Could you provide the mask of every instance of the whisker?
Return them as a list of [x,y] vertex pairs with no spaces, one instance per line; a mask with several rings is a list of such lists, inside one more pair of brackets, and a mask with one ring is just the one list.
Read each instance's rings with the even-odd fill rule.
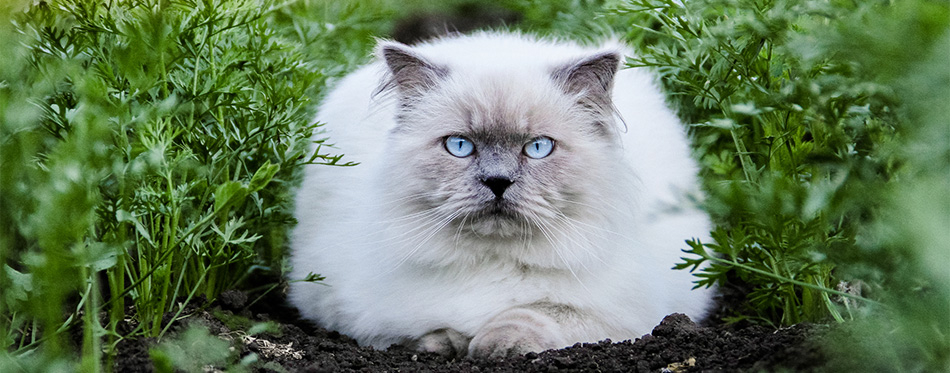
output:
[[616,204],[610,203],[604,203],[600,205],[602,206],[597,206],[587,203],[562,198],[554,196],[546,196],[545,199],[549,199],[554,201],[568,203],[584,207],[589,209],[595,212],[606,215],[605,212],[605,207],[613,211],[618,212],[624,214],[629,213],[619,208]]
[[391,273],[401,266],[431,239],[454,219],[461,215],[460,211],[457,210],[442,219],[428,229],[426,236],[398,261],[391,270],[385,273]]
[[431,208],[420,211],[404,215],[390,219],[375,221],[378,223],[387,224],[401,222],[413,219],[422,216],[434,214],[437,214],[437,208]]
[[571,274],[586,291],[590,292],[590,290],[583,282],[563,255],[559,247],[559,240],[555,237],[552,236],[553,232],[549,232],[542,220],[532,216],[532,222],[552,246],[553,250]]
[[533,234],[529,230],[529,226],[530,222],[527,216],[524,216],[521,222],[522,237],[522,246],[520,256],[522,259],[528,252]]
[[[578,225],[597,231],[612,235],[618,237],[623,240],[627,241],[634,244],[639,244],[643,242],[636,237],[632,236],[609,229],[601,227],[564,215],[561,216],[576,225]],[[630,228],[635,229],[634,226]]]
[[[603,250],[600,246],[595,244],[589,235],[593,233],[581,231],[578,227],[567,220],[561,218],[561,216],[559,216],[550,223],[558,223],[576,233],[576,235],[572,234],[565,234],[567,240],[574,244],[576,248],[582,250],[595,259],[605,265],[611,265],[598,255],[598,251],[602,252]],[[601,238],[603,237],[597,236],[594,238]],[[583,239],[583,243],[578,239]]]
[[[403,242],[406,236],[413,235],[410,239],[424,233],[432,224],[438,220],[439,213],[435,207],[420,213],[412,220],[400,225],[392,224],[386,224],[380,229],[392,229],[401,230],[399,234],[384,238],[379,240],[367,242],[367,244],[380,244],[388,242]],[[404,227],[411,227],[408,229],[401,229]]]
[[470,215],[471,214],[467,213],[461,219],[455,234],[455,249],[459,251],[459,246],[464,225],[466,220]]

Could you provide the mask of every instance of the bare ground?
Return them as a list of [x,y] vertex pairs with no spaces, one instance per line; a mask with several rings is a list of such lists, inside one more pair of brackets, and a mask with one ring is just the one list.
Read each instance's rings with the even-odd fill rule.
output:
[[[505,359],[471,359],[449,360],[434,354],[421,353],[397,346],[384,351],[360,346],[352,339],[339,333],[315,327],[297,317],[296,312],[278,300],[270,300],[245,308],[246,294],[228,291],[218,300],[174,328],[172,335],[190,326],[200,325],[206,327],[212,335],[228,341],[232,347],[232,363],[255,353],[258,360],[250,365],[251,371],[264,372],[592,372],[657,372],[821,370],[826,359],[813,337],[824,333],[828,326],[801,324],[779,329],[755,325],[728,325],[716,322],[708,326],[698,325],[682,314],[673,314],[666,317],[648,334],[633,340],[579,344],[560,350],[553,350]],[[156,345],[154,339],[142,339],[120,341],[114,367],[116,372],[152,372],[156,369],[148,350]],[[264,321],[276,322],[276,330],[250,335],[246,332],[248,325]],[[205,366],[204,371],[222,371],[227,367]]]

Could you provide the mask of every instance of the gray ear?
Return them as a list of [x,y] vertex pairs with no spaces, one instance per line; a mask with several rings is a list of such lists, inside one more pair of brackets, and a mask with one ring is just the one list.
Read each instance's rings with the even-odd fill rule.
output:
[[395,88],[403,95],[414,95],[425,91],[436,85],[438,81],[448,75],[448,69],[430,62],[418,54],[410,47],[397,42],[380,42],[377,47],[377,54],[386,64],[391,74],[391,80],[382,86],[379,91]]
[[580,104],[592,104],[597,108],[609,112],[612,106],[611,101],[611,94],[614,77],[620,66],[621,54],[616,51],[605,51],[576,61],[554,70],[552,74],[553,79],[560,84],[567,93],[581,95]]

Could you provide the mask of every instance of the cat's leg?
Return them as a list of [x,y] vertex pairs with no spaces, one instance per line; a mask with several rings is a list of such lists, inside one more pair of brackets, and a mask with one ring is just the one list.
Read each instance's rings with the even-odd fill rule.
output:
[[522,354],[566,347],[570,343],[564,335],[564,328],[569,325],[578,323],[580,315],[576,310],[569,306],[547,302],[540,302],[509,309],[492,318],[476,333],[469,346],[469,355],[476,357],[508,357]]
[[433,352],[449,359],[452,359],[464,357],[467,352],[471,338],[453,329],[447,328],[442,328],[430,332],[424,335],[414,342],[413,347],[417,350],[425,352]]

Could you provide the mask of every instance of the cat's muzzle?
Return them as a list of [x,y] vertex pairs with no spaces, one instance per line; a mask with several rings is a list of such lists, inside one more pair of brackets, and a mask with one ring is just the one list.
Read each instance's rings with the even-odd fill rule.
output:
[[514,236],[520,236],[526,233],[528,219],[523,214],[519,212],[517,207],[511,200],[503,198],[497,198],[485,204],[485,205],[480,211],[469,218],[466,224],[463,220],[463,224],[469,225],[474,233],[483,236],[499,236],[503,237]]

